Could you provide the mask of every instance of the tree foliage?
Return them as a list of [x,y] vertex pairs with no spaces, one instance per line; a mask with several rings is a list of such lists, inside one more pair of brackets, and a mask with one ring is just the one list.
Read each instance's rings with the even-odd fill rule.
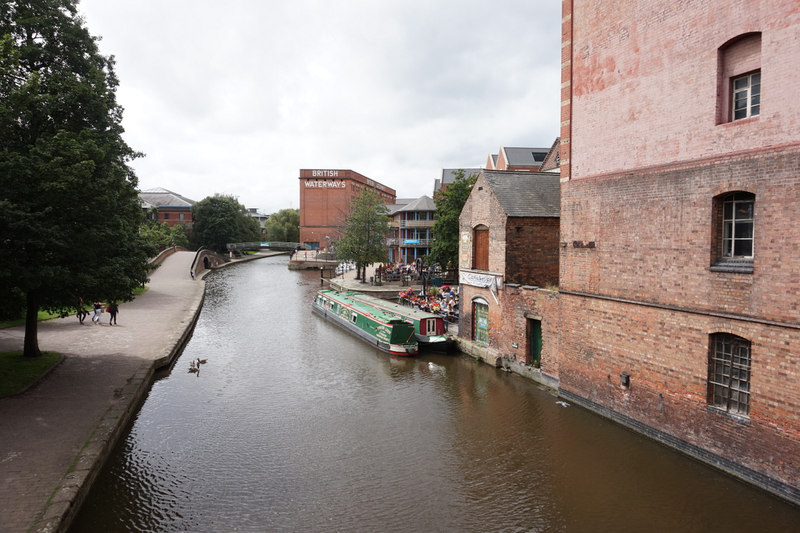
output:
[[228,243],[249,242],[255,242],[260,240],[260,227],[257,220],[250,216],[246,208],[233,196],[217,194],[206,198],[197,203],[192,207],[193,219],[193,234],[199,244],[220,252],[226,252]]
[[388,209],[383,200],[374,189],[365,188],[352,202],[349,215],[345,220],[344,236],[336,243],[337,257],[341,260],[351,260],[355,262],[358,271],[357,279],[363,279],[363,272],[367,264],[378,262],[386,262],[388,258],[387,238],[389,231]]
[[283,209],[275,213],[271,214],[269,218],[266,222],[267,239],[275,242],[298,242],[299,238],[299,209]]
[[0,189],[3,193],[0,203],[0,305],[13,305],[24,297],[26,311],[25,356],[38,356],[37,315],[39,308],[64,313],[79,300],[128,299],[132,289],[147,281],[147,260],[153,251],[139,234],[142,213],[136,188],[137,180],[128,164],[137,154],[122,140],[122,110],[116,101],[117,81],[112,58],[100,55],[94,39],[77,15],[76,0],[13,0],[0,3]]
[[444,267],[456,267],[458,263],[459,229],[459,217],[477,179],[477,174],[472,174],[468,177],[465,176],[465,170],[457,170],[454,182],[450,184],[443,190],[438,191],[434,198],[438,217],[432,229],[434,238],[431,248],[430,259],[440,264]]
[[161,248],[173,246],[177,246],[185,248],[189,246],[189,240],[184,226],[180,224],[175,225],[171,227],[166,223],[153,220],[147,220],[142,225],[140,231],[144,239],[154,248]]

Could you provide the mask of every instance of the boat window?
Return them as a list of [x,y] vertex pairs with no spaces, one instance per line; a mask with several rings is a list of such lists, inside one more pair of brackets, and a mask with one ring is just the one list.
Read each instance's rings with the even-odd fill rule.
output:
[[354,312],[351,315],[351,321],[354,323],[356,323],[358,314]]
[[437,319],[435,318],[429,318],[425,320],[426,328],[425,334],[430,335],[438,334],[440,332],[438,331],[437,330],[436,323]]

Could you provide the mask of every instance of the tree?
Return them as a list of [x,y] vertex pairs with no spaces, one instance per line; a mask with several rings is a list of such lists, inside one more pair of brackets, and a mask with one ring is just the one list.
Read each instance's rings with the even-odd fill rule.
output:
[[349,216],[345,220],[344,236],[336,243],[337,257],[341,260],[351,260],[355,262],[357,270],[357,279],[365,279],[364,273],[366,265],[376,262],[386,262],[388,258],[387,237],[389,232],[388,209],[379,195],[373,189],[365,188],[352,202]]
[[247,209],[231,195],[216,195],[206,198],[192,206],[193,220],[193,233],[199,244],[220,252],[227,251],[227,243],[250,242],[260,241],[260,227],[257,220],[249,215]]
[[458,265],[459,227],[459,217],[477,179],[477,174],[472,174],[466,178],[464,169],[456,171],[455,181],[436,193],[434,200],[437,211],[437,219],[432,229],[434,239],[431,248],[430,257],[433,262],[437,262],[444,267],[454,267]]
[[171,227],[166,223],[153,220],[145,220],[142,225],[140,231],[145,240],[154,248],[164,248],[172,246],[188,247],[189,245],[187,234],[184,226],[179,224]]
[[271,214],[266,223],[267,240],[277,242],[298,242],[299,238],[299,209],[283,209],[278,212]]
[[77,15],[76,0],[13,0],[0,3],[0,189],[3,195],[0,204],[0,304],[13,304],[24,297],[26,317],[24,355],[39,356],[37,318],[39,308],[66,314],[79,300],[129,299],[133,288],[147,282],[148,258],[153,251],[139,234],[142,212],[136,188],[137,180],[128,163],[138,155],[122,140],[122,109],[116,102],[117,81],[113,58],[100,55],[94,39]]

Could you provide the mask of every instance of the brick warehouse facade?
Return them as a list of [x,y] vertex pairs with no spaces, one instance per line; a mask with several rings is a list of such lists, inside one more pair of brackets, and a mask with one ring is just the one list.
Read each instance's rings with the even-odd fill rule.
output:
[[552,387],[557,386],[558,364],[558,294],[552,290],[558,279],[559,243],[559,195],[560,183],[558,173],[496,171],[482,170],[459,217],[460,323],[461,350],[497,366],[501,366]]
[[300,207],[299,211],[300,225],[300,243],[311,249],[326,248],[341,238],[346,217],[349,213],[350,202],[358,196],[364,188],[374,189],[388,204],[393,204],[397,198],[395,190],[351,170],[321,170],[302,169],[300,173],[299,181],[300,189]]
[[559,391],[562,395],[787,499],[800,504],[800,251],[795,244],[795,212],[800,203],[800,103],[795,97],[800,80],[800,2],[723,0],[714,3],[643,0],[624,2],[564,0],[562,26],[561,213]]

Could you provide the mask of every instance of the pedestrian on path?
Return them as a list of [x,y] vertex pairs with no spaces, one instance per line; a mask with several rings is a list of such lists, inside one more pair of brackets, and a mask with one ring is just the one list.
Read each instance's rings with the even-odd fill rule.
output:
[[83,301],[82,298],[79,298],[77,308],[77,317],[79,320],[80,324],[83,324],[84,320],[88,314]]
[[101,318],[101,314],[103,310],[102,302],[95,301],[93,305],[93,312],[92,321],[99,326]]
[[117,325],[118,304],[112,300],[109,304],[108,309],[110,316],[109,321],[109,325]]

